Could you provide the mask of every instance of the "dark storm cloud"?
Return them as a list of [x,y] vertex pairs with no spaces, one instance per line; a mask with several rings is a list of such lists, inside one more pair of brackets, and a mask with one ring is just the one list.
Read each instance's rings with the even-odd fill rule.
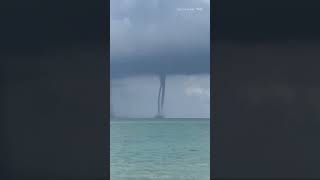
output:
[[155,74],[163,72],[167,74],[202,74],[209,73],[210,69],[210,65],[209,56],[206,51],[202,50],[198,50],[200,51],[189,53],[181,52],[181,54],[177,53],[171,53],[167,52],[164,54],[160,54],[157,56],[152,55],[140,56],[136,56],[132,58],[128,57],[131,60],[123,61],[119,60],[111,64],[111,73],[112,77],[122,77],[130,75],[138,75]]
[[[209,1],[204,0],[200,1],[191,0],[183,1],[162,1],[158,0],[126,1],[127,0],[117,1],[113,0],[111,3],[111,72],[112,77],[126,76],[134,74],[152,74],[162,72],[173,74],[209,73],[210,55],[210,27],[209,29],[210,12]],[[178,8],[195,8],[192,10],[182,10]],[[196,8],[202,8],[197,10]]]

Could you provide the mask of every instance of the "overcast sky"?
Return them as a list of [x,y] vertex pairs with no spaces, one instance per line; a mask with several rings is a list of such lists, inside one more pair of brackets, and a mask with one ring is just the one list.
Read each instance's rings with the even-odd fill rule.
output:
[[210,0],[111,0],[110,17],[111,36],[110,40],[111,46],[111,97],[112,111],[118,116],[153,117],[156,113],[157,95],[159,87],[159,78],[154,75],[159,72],[167,73],[166,92],[164,108],[164,112],[167,117],[209,117],[210,108],[209,104],[210,88],[209,72],[210,56]]

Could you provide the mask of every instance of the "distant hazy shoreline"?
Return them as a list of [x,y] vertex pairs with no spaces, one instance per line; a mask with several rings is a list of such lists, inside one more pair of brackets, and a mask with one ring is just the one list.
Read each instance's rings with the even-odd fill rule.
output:
[[183,120],[181,121],[186,121],[203,120],[210,120],[210,118],[135,118],[119,117],[114,117],[109,119],[112,121],[139,121],[143,120],[154,121],[161,121],[165,120],[166,122],[166,120],[175,121],[179,120],[179,121]]

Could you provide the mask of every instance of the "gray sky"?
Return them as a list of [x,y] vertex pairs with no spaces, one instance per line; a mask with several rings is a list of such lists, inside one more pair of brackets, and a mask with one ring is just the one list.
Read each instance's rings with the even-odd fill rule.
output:
[[112,93],[111,97],[112,109],[116,115],[153,117],[156,112],[157,96],[159,85],[159,79],[154,76],[157,72],[164,72],[168,75],[167,80],[165,103],[164,108],[166,117],[209,117],[209,90],[210,82],[209,78],[210,64],[210,0],[111,0],[110,17],[111,36],[110,40],[111,46],[111,88]]

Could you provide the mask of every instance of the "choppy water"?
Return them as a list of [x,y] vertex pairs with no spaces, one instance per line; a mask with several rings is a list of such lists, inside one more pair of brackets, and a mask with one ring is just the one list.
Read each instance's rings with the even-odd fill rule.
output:
[[184,119],[174,120],[170,119],[164,120],[139,120],[111,120],[110,134],[111,142],[110,146],[111,174],[111,180],[210,180],[210,121],[202,119]]

